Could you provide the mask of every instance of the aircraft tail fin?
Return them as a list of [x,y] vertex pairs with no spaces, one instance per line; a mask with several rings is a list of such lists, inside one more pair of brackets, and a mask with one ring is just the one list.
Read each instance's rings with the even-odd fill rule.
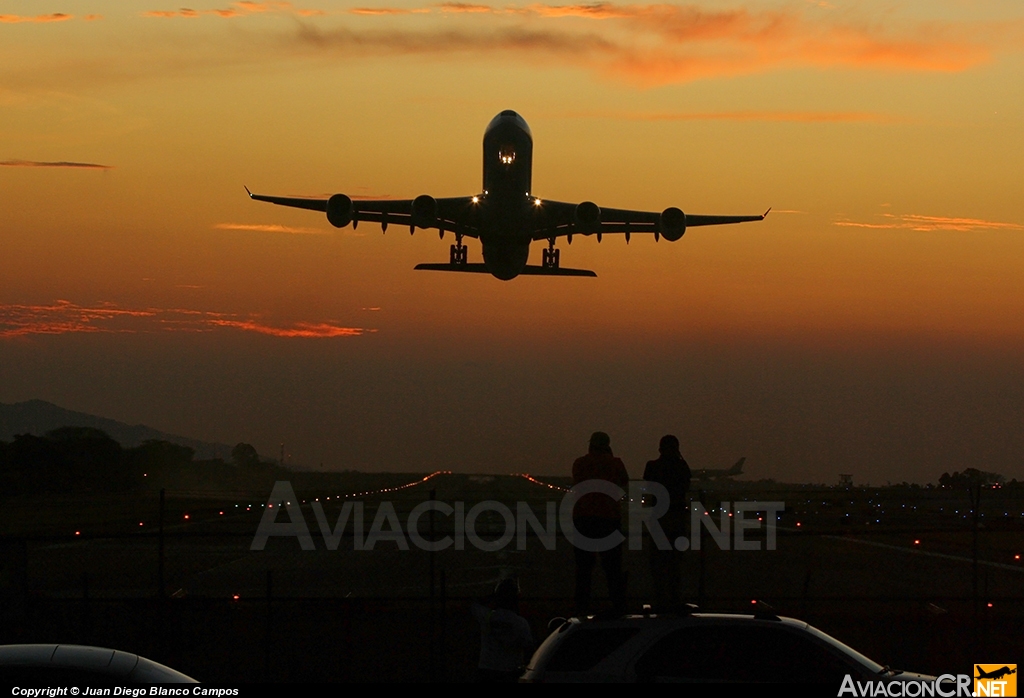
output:
[[742,474],[742,469],[745,461],[745,457],[741,457],[727,473],[729,475],[738,475]]

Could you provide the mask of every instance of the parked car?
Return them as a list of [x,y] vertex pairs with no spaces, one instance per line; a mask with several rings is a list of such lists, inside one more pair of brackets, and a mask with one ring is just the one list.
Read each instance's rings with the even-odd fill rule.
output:
[[120,683],[198,683],[197,681],[173,669],[135,654],[111,649],[85,646],[56,644],[0,645],[0,682],[8,683],[15,682],[28,685],[37,684],[90,685]]
[[528,682],[683,682],[826,683],[840,686],[847,674],[855,681],[873,680],[896,681],[916,680],[935,681],[934,677],[892,670],[877,663],[803,621],[767,614],[747,615],[712,613],[689,613],[678,615],[635,615],[602,619],[570,619],[561,623],[538,648],[521,680]]

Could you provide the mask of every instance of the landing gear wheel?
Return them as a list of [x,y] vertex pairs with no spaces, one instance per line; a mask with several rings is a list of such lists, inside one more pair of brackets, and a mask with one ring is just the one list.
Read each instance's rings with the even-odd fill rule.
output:
[[468,260],[468,247],[461,244],[461,240],[455,244],[450,246],[450,265],[465,265]]
[[542,266],[546,269],[555,269],[559,268],[560,256],[560,250],[554,248],[553,242],[551,242],[549,248],[542,251]]

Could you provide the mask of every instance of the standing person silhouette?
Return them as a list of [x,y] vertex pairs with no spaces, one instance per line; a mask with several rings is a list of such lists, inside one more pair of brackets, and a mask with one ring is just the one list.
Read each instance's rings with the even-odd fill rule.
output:
[[[687,494],[692,477],[690,469],[680,452],[679,439],[673,435],[662,436],[659,446],[659,458],[648,462],[642,479],[662,484],[669,493],[669,509],[659,521],[670,543],[673,547],[677,538],[686,534],[688,505]],[[649,560],[655,601],[659,608],[679,606],[681,581],[680,564],[680,554],[676,549],[659,550],[652,542]]]
[[[585,615],[589,611],[593,570],[599,555],[613,605],[617,612],[625,611],[625,579],[622,572],[622,543],[609,550],[599,553],[583,550],[577,545],[574,549],[576,567],[575,602],[577,615]],[[573,486],[588,480],[600,479],[613,483],[624,490],[628,488],[629,477],[622,461],[613,455],[610,445],[610,437],[605,432],[594,432],[590,439],[588,454],[577,459],[572,466]],[[603,494],[593,492],[582,496],[573,509],[573,524],[579,534],[591,539],[602,539],[615,532],[621,532],[621,503]]]

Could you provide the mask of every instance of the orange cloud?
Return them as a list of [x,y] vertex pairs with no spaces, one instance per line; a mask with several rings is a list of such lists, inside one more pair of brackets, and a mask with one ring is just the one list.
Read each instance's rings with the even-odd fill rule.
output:
[[49,305],[0,304],[0,340],[35,335],[53,335],[74,333],[147,333],[167,331],[184,332],[209,332],[221,329],[234,329],[285,338],[324,338],[358,336],[377,331],[371,328],[349,327],[329,322],[297,322],[283,326],[270,325],[261,321],[257,315],[240,316],[235,314],[177,308],[167,309],[129,309],[106,303],[91,307],[82,306],[63,299]]
[[29,167],[62,168],[100,169],[103,170],[113,169],[113,166],[91,163],[64,161],[45,162],[39,161],[11,160],[0,161],[0,166],[11,167]]
[[925,232],[943,230],[966,232],[988,230],[1024,230],[1024,225],[1015,223],[1001,222],[957,217],[929,216],[913,214],[880,214],[884,221],[875,223],[844,220],[833,221],[833,225],[845,227],[854,227],[876,229],[902,229]]
[[417,14],[423,14],[431,12],[429,8],[405,9],[399,8],[353,8],[348,11],[350,14],[376,16]]
[[150,18],[173,18],[177,17],[194,18],[203,15],[212,15],[224,18],[236,18],[254,14],[271,13],[292,13],[306,17],[326,14],[323,10],[309,9],[295,9],[290,2],[255,2],[251,0],[239,0],[232,3],[230,7],[219,9],[196,10],[189,8],[182,8],[176,11],[156,10],[143,12],[142,16]]
[[437,6],[442,12],[455,13],[492,13],[496,11],[489,6],[459,2],[445,2]]
[[537,4],[530,5],[519,12],[530,13],[545,17],[583,17],[593,19],[604,19],[630,17],[649,12],[652,8],[664,8],[673,9],[672,5],[646,6],[615,5],[611,3],[589,3],[576,5],[556,6]]
[[702,112],[671,112],[655,113],[603,112],[571,114],[575,118],[608,118],[639,121],[681,121],[704,120],[767,121],[813,123],[864,122],[889,123],[899,119],[888,115],[869,112],[829,112],[807,111],[752,111]]
[[8,15],[4,14],[0,16],[0,23],[45,23],[65,21],[72,19],[73,15],[62,13],[53,13],[46,15],[30,16]]
[[278,337],[303,338],[326,338],[348,336],[356,336],[377,331],[372,329],[345,327],[336,326],[328,323],[297,323],[287,328],[273,327],[249,320],[211,320],[210,324],[218,326],[240,329]]
[[297,234],[327,234],[327,231],[314,228],[285,226],[276,224],[254,224],[232,223],[220,223],[213,226],[215,229],[249,231],[278,233]]
[[[797,6],[781,9],[743,9],[711,10],[696,6],[591,4],[553,6],[536,4],[501,8],[473,3],[449,2],[422,8],[359,8],[349,11],[356,14],[383,15],[436,11],[465,14],[459,25],[420,29],[397,28],[355,32],[342,26],[329,30],[307,25],[300,26],[297,40],[318,49],[362,55],[444,55],[513,53],[544,62],[554,59],[641,85],[677,83],[701,78],[740,75],[788,68],[833,68],[957,72],[989,60],[994,46],[1013,28],[933,22],[884,25],[859,22],[846,15],[809,13]],[[714,118],[831,121],[882,120],[875,116],[852,113],[763,114],[699,114],[691,118]],[[482,15],[515,15],[516,24],[494,18],[485,20]],[[562,22],[571,18],[600,22]]]

